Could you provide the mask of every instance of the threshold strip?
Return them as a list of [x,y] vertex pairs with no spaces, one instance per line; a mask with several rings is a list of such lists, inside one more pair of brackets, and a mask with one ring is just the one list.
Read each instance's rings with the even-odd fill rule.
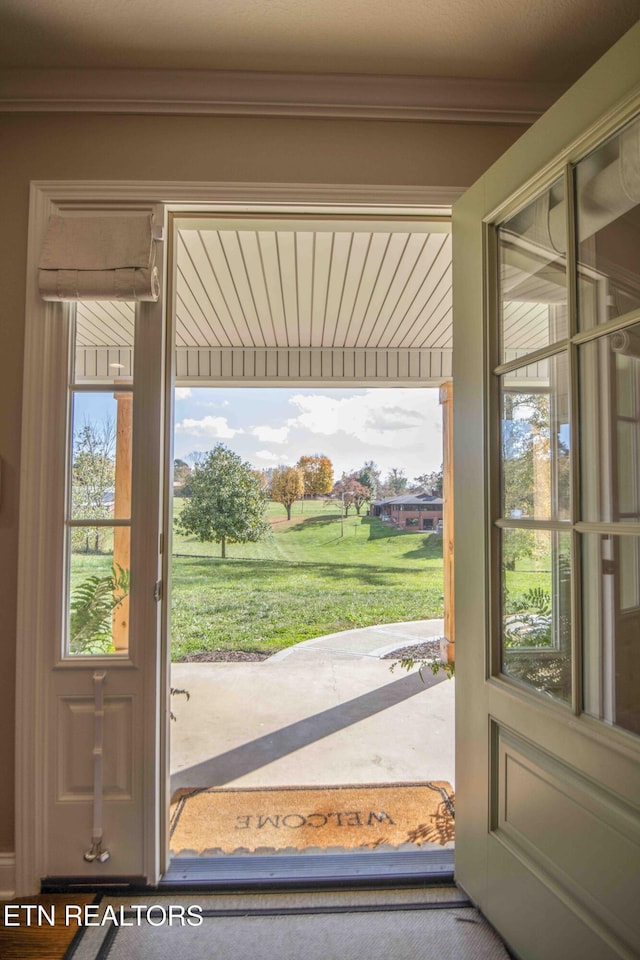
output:
[[420,851],[348,853],[340,854],[316,854],[174,858],[158,886],[159,892],[174,887],[267,887],[307,884],[311,887],[335,883],[358,885],[394,884],[419,880],[424,883],[454,883],[454,850],[450,849],[439,851],[430,850]]

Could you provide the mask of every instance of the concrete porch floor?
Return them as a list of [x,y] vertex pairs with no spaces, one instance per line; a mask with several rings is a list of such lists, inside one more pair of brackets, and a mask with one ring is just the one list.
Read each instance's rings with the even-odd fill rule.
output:
[[454,782],[454,681],[426,670],[423,683],[416,671],[390,670],[391,661],[380,658],[391,650],[442,635],[441,619],[378,626],[329,635],[301,643],[261,662],[173,663],[170,685],[188,690],[191,698],[172,697],[176,722],[171,724],[171,792],[180,787],[238,786],[273,786],[407,782],[427,779]]

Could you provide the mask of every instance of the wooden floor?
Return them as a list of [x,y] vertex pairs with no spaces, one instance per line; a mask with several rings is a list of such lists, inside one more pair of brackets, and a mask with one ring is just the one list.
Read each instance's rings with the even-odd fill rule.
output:
[[[0,902],[0,959],[5,960],[63,960],[67,950],[79,929],[75,922],[70,925],[65,924],[65,908],[67,904],[82,906],[93,902],[94,895],[43,895]],[[53,911],[55,925],[51,926],[46,922],[39,925],[36,922],[36,910],[31,910],[32,924],[27,926],[28,910],[5,911],[5,907],[11,906],[15,907],[21,905],[41,906],[50,917]],[[7,925],[7,921],[15,923],[19,919],[20,926]]]

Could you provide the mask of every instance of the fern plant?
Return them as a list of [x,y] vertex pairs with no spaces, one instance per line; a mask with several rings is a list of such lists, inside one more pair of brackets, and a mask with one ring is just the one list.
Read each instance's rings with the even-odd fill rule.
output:
[[390,672],[394,672],[395,668],[399,667],[409,672],[418,666],[418,672],[422,681],[425,682],[423,672],[426,668],[430,669],[434,676],[438,674],[440,670],[444,671],[448,679],[452,679],[455,674],[455,662],[446,662],[439,658],[431,659],[417,659],[411,656],[406,656],[392,663],[390,667]]
[[512,606],[512,613],[505,623],[504,630],[506,646],[512,647],[519,646],[538,647],[552,645],[552,605],[550,592],[538,586],[528,589]]
[[113,613],[129,593],[129,571],[114,563],[110,574],[102,577],[95,575],[88,577],[73,590],[70,601],[69,633],[70,637],[70,652],[76,654],[98,654],[111,652],[113,648],[112,637],[112,621]]

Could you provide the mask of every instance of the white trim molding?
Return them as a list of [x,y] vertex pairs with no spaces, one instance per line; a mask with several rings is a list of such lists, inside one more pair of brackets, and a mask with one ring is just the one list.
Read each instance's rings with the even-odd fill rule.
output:
[[552,83],[454,78],[330,74],[326,75],[188,70],[24,69],[18,68],[0,70],[0,112],[55,112],[305,117],[515,124],[532,124],[564,91],[566,85]]
[[11,900],[15,895],[16,886],[15,879],[16,858],[14,853],[0,852],[0,900]]
[[205,212],[273,214],[295,213],[333,215],[337,218],[350,214],[363,217],[381,215],[403,218],[449,215],[451,207],[467,188],[460,186],[444,186],[311,183],[159,181],[32,181],[32,189],[39,195],[55,197],[56,208],[65,211],[86,205],[88,196],[92,196],[94,209],[109,209],[113,203],[126,203],[133,209],[145,209],[149,202],[166,203],[175,214]]

